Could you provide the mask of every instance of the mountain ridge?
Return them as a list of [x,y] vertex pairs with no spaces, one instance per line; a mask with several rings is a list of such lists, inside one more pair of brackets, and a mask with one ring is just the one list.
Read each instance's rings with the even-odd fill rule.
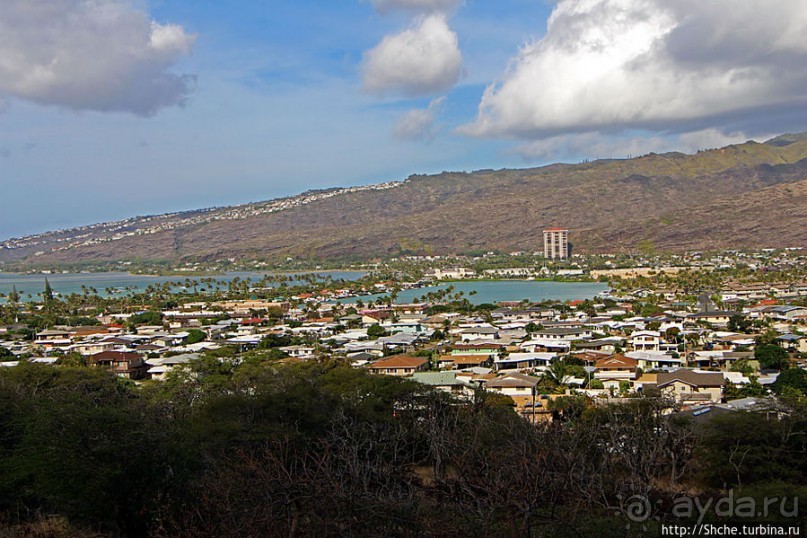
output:
[[0,243],[0,263],[25,265],[66,264],[136,260],[179,262],[216,260],[221,258],[266,259],[290,256],[314,259],[337,258],[364,259],[410,253],[453,254],[477,250],[542,250],[542,228],[559,225],[571,230],[571,240],[579,253],[633,250],[641,243],[665,250],[807,245],[807,134],[777,136],[765,143],[751,142],[702,151],[692,155],[675,152],[571,164],[558,163],[536,168],[445,172],[433,175],[413,175],[402,181],[355,187],[323,189],[267,201],[146,216],[11,239]]

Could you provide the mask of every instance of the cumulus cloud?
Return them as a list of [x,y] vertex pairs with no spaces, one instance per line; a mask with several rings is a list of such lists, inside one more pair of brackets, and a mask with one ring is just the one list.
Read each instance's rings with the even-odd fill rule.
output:
[[169,70],[181,56],[189,53],[196,38],[178,25],[157,23],[127,0],[4,0],[0,12],[0,96],[23,99],[47,105],[54,105],[76,110],[121,111],[146,116],[153,114],[165,107],[184,104],[194,85],[194,76],[173,74]]
[[426,109],[414,109],[407,112],[397,123],[393,130],[393,134],[398,140],[421,141],[432,141],[436,135],[437,131],[435,124],[435,120],[445,100],[443,96],[431,101]]
[[376,93],[395,93],[410,96],[420,96],[432,94],[449,88],[457,82],[460,76],[462,67],[462,57],[458,44],[457,35],[449,28],[445,15],[436,13],[418,19],[413,26],[395,35],[386,36],[377,46],[365,53],[363,67],[363,83],[366,90]]
[[475,136],[512,137],[530,140],[547,139],[532,146],[548,148],[570,133],[621,133],[636,129],[668,133],[704,133],[707,127],[729,138],[740,129],[751,134],[771,127],[762,123],[773,116],[802,115],[807,108],[807,13],[802,0],[709,0],[559,0],[553,11],[544,37],[523,47],[500,80],[485,90],[475,122],[461,128],[461,132]]
[[379,12],[385,12],[395,10],[405,10],[421,12],[450,11],[459,6],[462,0],[372,0],[372,3]]

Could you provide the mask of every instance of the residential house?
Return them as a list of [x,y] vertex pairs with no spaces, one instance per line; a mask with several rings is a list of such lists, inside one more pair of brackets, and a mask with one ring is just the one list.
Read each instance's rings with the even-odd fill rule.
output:
[[71,346],[73,342],[70,338],[70,332],[66,330],[48,329],[37,333],[33,344],[45,350],[60,349],[65,350]]
[[386,329],[393,334],[397,333],[412,334],[423,334],[425,331],[424,325],[419,321],[399,321],[385,326]]
[[594,374],[595,379],[601,381],[606,388],[618,388],[621,381],[631,381],[637,379],[638,360],[618,354],[616,354],[598,360],[595,364],[596,370]]
[[733,364],[738,360],[744,359],[747,360],[754,360],[754,352],[737,352],[722,350],[705,350],[692,352],[689,358],[689,365],[696,366],[702,368],[717,368],[729,370]]
[[428,360],[421,357],[415,357],[404,355],[397,355],[373,362],[365,367],[372,373],[395,376],[410,376],[416,372],[425,371],[428,367]]
[[661,339],[659,331],[643,330],[641,331],[637,331],[631,334],[630,343],[634,351],[659,351],[660,349]]
[[462,341],[482,340],[499,339],[499,329],[495,327],[474,327],[472,328],[467,328],[460,331],[460,337]]
[[106,351],[89,356],[89,362],[91,366],[111,369],[117,376],[133,380],[146,379],[149,366],[144,360],[142,356],[136,353],[117,351]]
[[584,327],[577,323],[564,323],[553,326],[548,326],[533,333],[533,337],[551,340],[561,340],[565,341],[586,340],[591,338],[592,333],[590,328]]
[[180,366],[188,363],[193,360],[199,359],[201,355],[197,353],[186,353],[167,357],[148,359],[145,362],[149,365],[148,374],[150,378],[155,380],[164,381],[168,373]]
[[782,306],[776,306],[771,309],[771,318],[789,321],[793,321],[807,317],[807,307],[784,305]]
[[479,382],[464,376],[457,376],[457,371],[439,371],[437,372],[415,372],[412,376],[413,380],[463,399],[468,399],[472,397],[475,389],[479,386]]
[[581,341],[577,341],[574,345],[576,350],[585,350],[600,351],[610,353],[615,353],[617,346],[621,347],[624,343],[624,339],[619,337],[607,337],[605,338],[600,338],[595,340]]
[[630,381],[631,388],[638,392],[644,392],[646,388],[654,389],[657,385],[658,381],[657,382],[658,374],[656,373],[644,373],[634,381]]
[[164,334],[154,335],[150,342],[151,344],[167,348],[182,345],[187,338],[188,334],[186,331],[181,333],[171,334]]
[[625,353],[625,356],[637,360],[639,368],[644,371],[648,370],[671,369],[677,368],[683,366],[685,361],[680,357],[674,357],[670,354],[665,353],[658,351],[634,351]]
[[523,369],[544,369],[548,368],[552,360],[558,356],[554,353],[539,353],[511,353],[504,357],[495,359],[494,363],[496,370]]
[[490,342],[474,342],[472,343],[458,343],[453,345],[451,353],[461,355],[480,354],[493,356],[499,353],[503,347],[502,344]]
[[103,352],[104,351],[110,351],[115,349],[116,345],[114,342],[108,341],[86,341],[88,342],[79,343],[72,346],[72,350],[84,355],[91,355]]
[[441,355],[438,361],[438,366],[441,368],[447,368],[457,370],[475,367],[490,367],[493,361],[489,355],[477,354],[464,355],[452,354],[448,355]]
[[368,326],[378,324],[382,324],[393,321],[392,319],[394,312],[390,310],[374,310],[370,311],[363,311],[361,320],[363,325]]
[[777,340],[781,342],[783,347],[787,348],[799,353],[807,353],[807,336],[788,333],[778,337]]
[[683,405],[690,405],[708,403],[720,403],[725,380],[723,374],[718,372],[700,372],[681,368],[672,372],[659,373],[657,377],[657,387],[662,393],[672,397],[679,403]]
[[315,349],[313,346],[299,345],[293,345],[289,346],[284,346],[277,348],[281,351],[285,352],[288,356],[298,358],[310,358],[314,357]]
[[695,313],[686,315],[686,319],[692,322],[704,322],[711,325],[724,327],[727,326],[731,317],[737,314],[737,312],[716,310],[714,311],[708,311]]
[[485,388],[490,391],[513,397],[520,396],[532,396],[539,381],[539,378],[522,374],[515,372],[508,372],[502,376],[485,382]]

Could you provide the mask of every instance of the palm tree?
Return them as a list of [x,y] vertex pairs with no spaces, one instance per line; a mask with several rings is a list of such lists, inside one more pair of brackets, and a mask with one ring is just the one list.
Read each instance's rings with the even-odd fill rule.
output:
[[19,315],[18,317],[19,311],[18,304],[20,297],[20,295],[17,290],[15,285],[14,285],[11,292],[7,295],[7,299],[11,305],[14,311],[15,323],[19,323]]
[[545,376],[561,386],[566,384],[572,377],[565,363],[562,359],[556,359],[551,362],[549,367],[545,372]]

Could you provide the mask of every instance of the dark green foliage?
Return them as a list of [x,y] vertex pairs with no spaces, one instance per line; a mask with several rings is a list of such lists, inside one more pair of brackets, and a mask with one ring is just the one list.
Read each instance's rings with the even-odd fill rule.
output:
[[66,319],[67,325],[74,326],[95,326],[100,325],[100,322],[95,318],[84,316],[71,316]]
[[772,385],[772,389],[779,395],[788,395],[790,394],[802,396],[807,395],[807,371],[800,368],[790,368],[780,373],[776,380]]
[[44,290],[42,295],[44,303],[47,304],[52,302],[54,298],[53,292],[51,287],[47,278],[45,280]]
[[807,423],[802,403],[797,408],[785,410],[787,414],[778,418],[776,410],[769,413],[734,412],[714,418],[704,429],[698,460],[702,467],[702,476],[707,484],[717,487],[729,487],[776,481],[802,485],[807,479]]
[[367,333],[368,337],[372,339],[376,339],[382,336],[387,336],[388,332],[382,327],[378,324],[373,324],[367,328]]
[[132,316],[128,319],[128,323],[133,326],[140,325],[161,325],[163,317],[162,313],[157,311],[146,311]]
[[788,352],[779,346],[774,344],[760,344],[755,347],[754,354],[755,359],[759,361],[761,369],[769,369],[782,370],[789,367],[789,356]]
[[201,342],[206,340],[207,336],[204,332],[200,330],[195,328],[188,329],[188,336],[185,342],[187,344],[193,344]]
[[560,396],[560,397],[549,400],[548,408],[559,418],[563,420],[573,420],[582,416],[583,412],[589,407],[589,403],[586,397],[580,396]]
[[664,499],[666,484],[673,492],[690,487],[761,486],[773,479],[796,485],[807,479],[804,409],[785,409],[778,419],[738,412],[714,419],[695,459],[691,455],[698,442],[690,423],[669,412],[663,400],[643,397],[622,405],[594,406],[584,397],[564,396],[550,401],[538,398],[564,420],[534,425],[516,414],[512,398],[480,389],[466,402],[409,380],[372,375],[334,360],[280,364],[266,357],[278,348],[252,350],[237,357],[227,348],[207,354],[170,374],[166,382],[135,386],[99,369],[29,365],[0,369],[0,518],[36,518],[36,514],[58,514],[76,525],[116,536],[572,536],[623,535],[627,521],[612,512],[619,499],[638,494]]
[[751,330],[753,323],[749,320],[743,315],[739,314],[735,314],[730,317],[727,327],[729,331],[745,333]]
[[86,357],[77,352],[73,351],[66,354],[58,359],[57,363],[62,366],[79,367],[83,367],[89,365]]
[[19,302],[20,298],[20,295],[17,289],[15,284],[12,288],[12,290],[8,295],[8,300],[11,304],[15,304]]
[[165,435],[168,430],[157,415],[149,413],[143,402],[130,394],[130,389],[106,371],[24,365],[0,373],[0,404],[4,410],[1,418],[0,499],[5,499],[5,509],[17,504],[62,514],[77,523],[131,535],[144,534],[149,522],[142,516],[157,509],[158,492],[165,487],[169,461],[166,451]]
[[730,400],[749,397],[762,397],[768,394],[767,388],[763,387],[752,375],[751,382],[744,384],[735,384],[728,381],[724,388],[724,395],[727,400]]
[[282,334],[276,334],[270,333],[263,337],[258,346],[259,349],[267,349],[279,347],[289,346],[293,344],[293,339],[291,336]]

